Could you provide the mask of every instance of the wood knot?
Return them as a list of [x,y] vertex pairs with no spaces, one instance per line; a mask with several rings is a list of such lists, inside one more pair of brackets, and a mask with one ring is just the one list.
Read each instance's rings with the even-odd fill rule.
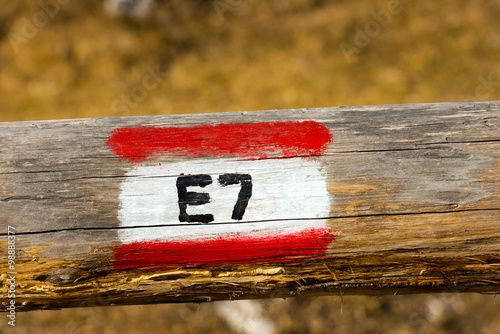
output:
[[55,285],[62,285],[74,283],[78,277],[76,269],[70,268],[62,269],[43,273],[34,277],[34,279],[38,281],[42,281],[51,283]]

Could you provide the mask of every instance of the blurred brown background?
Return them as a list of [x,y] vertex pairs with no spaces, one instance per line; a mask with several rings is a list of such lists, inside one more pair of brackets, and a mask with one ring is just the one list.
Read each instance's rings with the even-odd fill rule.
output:
[[[492,1],[460,1],[362,0],[356,1],[286,0],[170,0],[147,1],[75,0],[0,0],[0,121],[21,121],[45,119],[195,113],[373,104],[494,100],[500,97],[500,4]],[[0,333],[141,333],[149,331],[160,333],[449,333],[500,333],[500,299],[486,295],[449,293],[414,296],[353,297],[343,296],[267,300],[244,304],[158,305],[126,307],[97,307],[18,314],[15,329],[7,325],[7,318],[0,322]],[[143,82],[152,72],[156,82]]]

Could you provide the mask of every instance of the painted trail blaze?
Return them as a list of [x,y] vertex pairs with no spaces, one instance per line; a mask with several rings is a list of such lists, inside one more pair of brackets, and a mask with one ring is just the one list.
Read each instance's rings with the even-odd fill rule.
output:
[[165,128],[147,127],[123,128],[114,130],[107,143],[116,155],[132,162],[144,162],[154,156],[165,154],[195,157],[225,157],[229,156],[253,158],[282,157],[293,157],[307,155],[319,155],[323,153],[327,144],[332,138],[326,126],[313,121],[295,122],[270,122],[243,124],[229,124],[203,125],[191,127],[169,127]]
[[161,270],[167,268],[212,265],[293,262],[324,256],[328,246],[334,239],[334,234],[326,225],[331,203],[326,182],[326,173],[320,163],[311,158],[323,154],[333,137],[323,124],[312,121],[274,122],[204,125],[189,127],[145,127],[121,128],[113,131],[107,143],[115,155],[132,163],[121,188],[119,217],[122,228],[118,232],[122,245],[115,249],[115,269]]

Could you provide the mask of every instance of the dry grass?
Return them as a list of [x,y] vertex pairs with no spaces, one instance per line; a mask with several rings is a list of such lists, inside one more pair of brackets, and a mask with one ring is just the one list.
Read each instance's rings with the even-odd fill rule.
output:
[[[500,4],[490,1],[424,2],[401,0],[402,11],[391,16],[391,22],[348,62],[339,46],[342,42],[354,45],[355,27],[362,29],[373,19],[371,12],[387,9],[391,0],[371,1],[274,0],[270,1],[244,0],[221,20],[210,1],[160,1],[153,16],[142,22],[111,18],[102,12],[102,1],[73,1],[60,7],[57,13],[16,51],[9,33],[21,34],[27,18],[30,22],[40,9],[37,1],[0,1],[0,121],[209,112],[352,105],[477,100],[494,100],[500,97],[500,64],[497,57],[500,50]],[[262,301],[267,315],[273,318],[280,333],[496,333],[500,331],[499,300],[491,296],[471,295],[425,296],[345,297],[343,314],[338,297]],[[231,333],[230,329],[210,304],[202,305],[166,305],[80,309],[49,312],[36,312],[19,315],[16,333],[141,333],[150,330],[163,333]],[[126,106],[115,101],[140,89],[148,67],[162,73],[160,84]],[[9,332],[5,321],[1,321],[0,331]],[[481,83],[493,80],[493,86]]]
[[[344,304],[342,313],[340,297],[326,297],[267,300],[259,301],[263,306],[263,316],[273,319],[277,333],[292,334],[310,333],[315,334],[346,333],[350,334],[373,333],[388,333],[399,334],[426,333],[439,334],[444,333],[467,334],[476,333],[497,334],[500,327],[500,321],[498,317],[499,299],[492,296],[472,294],[440,294],[434,295],[369,297],[353,296],[344,296]],[[235,333],[221,317],[212,304],[182,304],[178,305],[158,305],[69,309],[58,311],[41,311],[18,314],[16,332],[20,334],[57,333],[73,334],[96,333],[108,334],[123,333],[137,334],[150,332],[184,334],[209,333]],[[249,319],[248,326],[252,326],[253,319]],[[2,323],[0,329],[8,327]]]
[[[339,46],[343,42],[353,45],[354,27],[364,28],[373,18],[369,12],[387,9],[390,1],[319,1],[305,0],[290,2],[245,0],[233,12],[227,11],[221,21],[211,2],[174,0],[161,2],[154,16],[143,22],[109,18],[102,10],[101,1],[74,1],[60,8],[59,12],[26,43],[17,45],[19,52],[15,53],[7,32],[21,33],[25,18],[31,20],[40,8],[34,1],[3,1],[0,7],[2,22],[0,52],[0,103],[2,121],[84,117],[187,113],[371,104],[453,101],[483,98],[492,99],[499,95],[498,88],[492,92],[484,90],[475,98],[478,76],[500,78],[500,63],[495,60],[500,48],[500,36],[496,30],[500,6],[489,1],[457,2],[445,6],[432,2],[422,3],[402,0],[402,12],[392,15],[390,24],[382,28],[379,34],[348,63]],[[141,85],[147,68],[157,68],[167,74],[164,81],[136,106],[117,110],[111,104],[123,94],[130,94],[137,85]]]

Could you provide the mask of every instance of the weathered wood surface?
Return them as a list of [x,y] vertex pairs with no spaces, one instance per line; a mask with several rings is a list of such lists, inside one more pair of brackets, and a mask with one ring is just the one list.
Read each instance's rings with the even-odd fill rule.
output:
[[[7,249],[7,226],[14,226],[17,255],[15,261],[16,305],[18,310],[48,309],[94,305],[186,302],[328,294],[378,294],[437,292],[500,292],[500,102],[474,103],[415,104],[190,115],[114,118],[8,123],[0,124],[0,223],[2,258],[0,275],[3,283],[8,278]],[[323,256],[306,255],[260,262],[258,258],[244,263],[183,263],[176,267],[161,268],[134,262],[135,268],[116,268],[116,249],[122,245],[121,230],[164,234],[174,226],[180,231],[190,222],[167,221],[158,227],[144,228],[147,222],[138,222],[137,226],[122,227],[123,211],[123,185],[140,166],[197,161],[202,158],[178,154],[161,156],[146,161],[132,162],[114,154],[106,144],[115,129],[141,126],[156,127],[191,127],[203,124],[239,124],[311,120],[328,128],[332,139],[322,154],[304,163],[318,163],[326,178],[329,206],[328,213],[321,217],[299,217],[292,224],[305,227],[323,223],[336,237],[327,242]],[[269,161],[289,160],[271,158],[253,161],[263,165],[261,174],[269,172]],[[9,304],[7,284],[2,284],[2,310]],[[141,176],[161,183],[165,175],[153,174]],[[244,218],[227,222],[228,226],[249,224]],[[227,157],[222,160],[230,164],[243,159]],[[146,220],[150,209],[146,203],[143,214]],[[280,194],[280,198],[293,198],[294,194]],[[252,197],[245,214],[251,214]],[[279,201],[270,194],[268,201]]]

